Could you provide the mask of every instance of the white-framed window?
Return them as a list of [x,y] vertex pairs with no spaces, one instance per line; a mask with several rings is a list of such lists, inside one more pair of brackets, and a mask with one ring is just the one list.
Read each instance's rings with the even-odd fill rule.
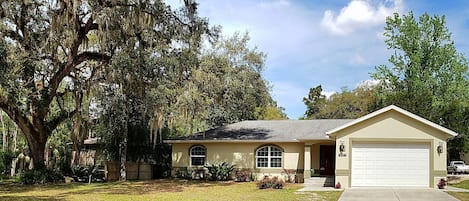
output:
[[283,152],[281,148],[277,146],[273,145],[267,145],[261,147],[256,150],[256,167],[259,168],[278,168],[282,167],[282,154]]
[[201,166],[205,165],[206,153],[206,149],[204,146],[198,145],[194,145],[196,146],[192,146],[189,151],[190,153],[190,162],[191,166]]

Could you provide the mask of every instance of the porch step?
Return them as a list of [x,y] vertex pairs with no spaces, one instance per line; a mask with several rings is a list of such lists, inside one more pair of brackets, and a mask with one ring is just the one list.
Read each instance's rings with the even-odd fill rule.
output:
[[309,178],[305,178],[304,183],[305,186],[324,187],[334,187],[335,185],[334,177],[313,177]]

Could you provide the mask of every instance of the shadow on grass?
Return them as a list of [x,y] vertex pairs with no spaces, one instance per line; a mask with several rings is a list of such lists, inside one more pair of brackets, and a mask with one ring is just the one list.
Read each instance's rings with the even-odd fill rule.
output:
[[200,181],[187,180],[173,179],[159,179],[161,180],[140,181],[114,182],[98,184],[90,188],[86,188],[74,190],[70,193],[77,194],[87,194],[91,193],[108,194],[117,194],[138,195],[154,193],[165,192],[183,192],[187,188],[202,188],[220,186],[227,186],[235,184],[235,182],[222,182]]
[[[138,195],[163,192],[184,192],[184,189],[213,187],[218,186],[228,186],[236,184],[234,181],[224,182],[200,181],[176,179],[158,179],[160,180],[138,181],[118,182],[96,183],[88,184],[82,183],[60,184],[32,185],[23,185],[19,183],[7,182],[0,182],[0,195],[10,193],[32,194],[36,191],[45,191],[54,190],[56,195],[59,197],[66,197],[67,195],[78,194],[91,194],[95,193],[104,194],[117,194]],[[0,200],[8,200],[8,198],[0,197]],[[27,199],[21,199],[21,196],[17,196],[22,200],[29,200]],[[31,199],[34,200],[41,200],[39,196],[38,199]]]
[[49,200],[57,201],[66,200],[62,198],[58,198],[54,196],[1,196],[0,194],[0,200],[5,201],[26,201],[51,201]]
[[24,185],[20,183],[16,182],[0,182],[0,195],[6,193],[24,193],[32,191],[45,190],[67,190],[72,189],[77,185],[75,184],[47,184],[39,185],[41,184],[33,185]]

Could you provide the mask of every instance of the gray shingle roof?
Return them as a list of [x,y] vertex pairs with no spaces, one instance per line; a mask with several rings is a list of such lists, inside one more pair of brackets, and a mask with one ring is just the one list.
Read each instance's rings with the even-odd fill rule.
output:
[[265,141],[280,142],[306,140],[319,140],[328,139],[326,132],[340,126],[352,121],[352,119],[321,119],[317,120],[266,120],[244,121],[223,126],[198,133],[185,137],[167,140],[173,142],[191,140],[202,140],[209,141],[213,140],[218,141],[230,141],[234,140],[241,141]]

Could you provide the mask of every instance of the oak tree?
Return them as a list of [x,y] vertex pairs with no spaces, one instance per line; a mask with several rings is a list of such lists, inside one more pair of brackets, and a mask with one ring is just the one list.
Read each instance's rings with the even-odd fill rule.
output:
[[[184,31],[199,28],[191,25],[191,21],[182,20],[181,16],[190,16],[190,9],[185,13],[174,12],[162,2],[149,0],[103,0],[91,1],[59,0],[55,1],[35,0],[7,0],[0,3],[0,52],[2,60],[0,66],[0,107],[18,126],[26,137],[35,167],[42,167],[44,163],[44,151],[46,143],[52,132],[63,121],[70,118],[79,112],[80,107],[69,109],[62,107],[64,96],[74,93],[87,87],[79,84],[95,78],[95,74],[99,69],[106,68],[116,54],[126,48],[141,45],[168,48],[173,41],[173,37]],[[54,104],[61,108],[57,111],[50,111]],[[193,1],[185,1],[187,6],[194,6]]]

